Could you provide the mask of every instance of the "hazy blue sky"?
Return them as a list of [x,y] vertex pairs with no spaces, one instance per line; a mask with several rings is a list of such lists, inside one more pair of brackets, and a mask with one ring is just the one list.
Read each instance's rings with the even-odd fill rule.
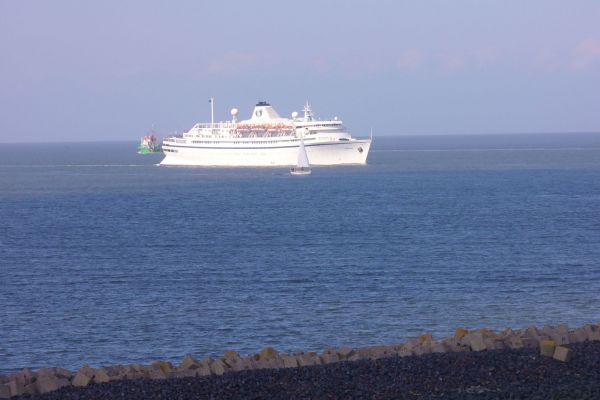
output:
[[235,105],[246,118],[256,100],[269,100],[282,115],[288,115],[309,99],[318,117],[340,116],[355,136],[367,135],[371,125],[379,135],[419,135],[423,134],[600,131],[600,0],[530,0],[296,1],[94,1],[53,1],[0,0],[0,142],[137,139],[154,124],[159,134],[188,128],[193,122],[210,120],[208,98],[214,95],[218,120],[228,118],[229,109]]

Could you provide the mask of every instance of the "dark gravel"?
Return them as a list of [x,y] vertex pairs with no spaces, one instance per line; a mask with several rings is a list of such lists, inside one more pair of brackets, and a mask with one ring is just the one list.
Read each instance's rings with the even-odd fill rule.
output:
[[575,352],[573,359],[566,363],[539,356],[537,349],[504,350],[464,353],[431,354],[419,357],[391,358],[369,361],[344,362],[320,366],[289,369],[245,371],[217,377],[175,379],[160,381],[141,380],[119,381],[82,388],[65,388],[35,398],[40,399],[82,400],[89,399],[316,399],[539,399],[600,399],[600,342],[586,342],[570,345]]

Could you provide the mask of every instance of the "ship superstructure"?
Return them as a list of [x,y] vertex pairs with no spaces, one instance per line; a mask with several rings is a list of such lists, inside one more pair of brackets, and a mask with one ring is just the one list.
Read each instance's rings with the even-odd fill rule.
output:
[[[197,123],[188,131],[180,135],[163,138],[162,149],[165,155],[161,165],[200,166],[289,166],[296,165],[301,138],[303,140],[310,165],[365,164],[371,144],[371,139],[355,139],[346,131],[341,120],[335,118],[331,120],[319,120],[315,118],[308,102],[304,107],[304,115],[300,118],[297,112],[292,113],[291,118],[282,118],[269,103],[262,101],[257,103],[249,119],[237,121],[238,110],[234,108],[231,112],[232,121],[204,123]],[[211,98],[211,109],[214,102]]]

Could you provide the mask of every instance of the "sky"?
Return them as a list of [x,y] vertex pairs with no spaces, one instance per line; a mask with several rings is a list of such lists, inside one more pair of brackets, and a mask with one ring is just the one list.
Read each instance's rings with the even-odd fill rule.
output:
[[215,120],[228,120],[231,107],[240,109],[240,118],[248,118],[256,101],[268,100],[283,117],[300,110],[308,99],[318,118],[340,117],[354,136],[389,135],[474,134],[556,132],[600,132],[600,0],[458,0],[364,1],[310,0],[296,1],[108,0],[92,2],[76,0],[0,0],[0,142],[35,142],[136,140],[154,127],[159,136],[188,129],[197,121],[210,121],[209,97],[215,97]]

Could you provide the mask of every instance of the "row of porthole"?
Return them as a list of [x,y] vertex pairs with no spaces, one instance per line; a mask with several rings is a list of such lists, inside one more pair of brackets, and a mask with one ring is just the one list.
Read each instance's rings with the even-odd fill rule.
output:
[[[274,143],[300,142],[300,139],[292,139],[290,140],[266,141],[256,141],[252,142],[240,141],[223,141],[219,142],[211,141],[192,141],[192,143],[197,144],[250,144],[248,145],[253,144]],[[309,140],[313,140],[315,139],[311,139]]]

